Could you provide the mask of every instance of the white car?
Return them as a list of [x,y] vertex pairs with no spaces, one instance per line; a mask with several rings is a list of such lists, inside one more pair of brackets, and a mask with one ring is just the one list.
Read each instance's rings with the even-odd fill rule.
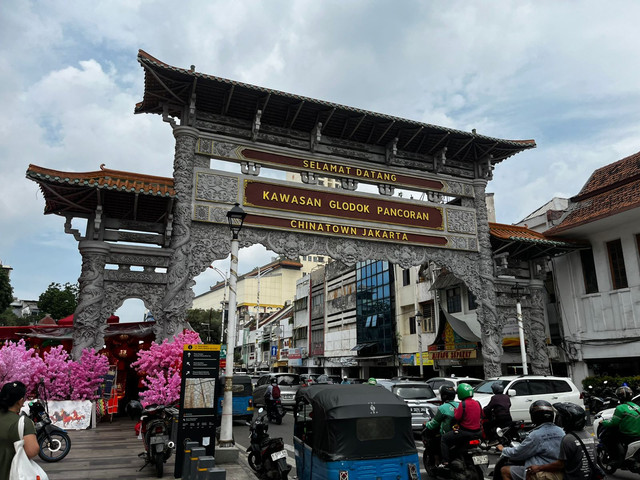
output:
[[545,400],[552,404],[559,402],[568,402],[576,404],[584,408],[584,403],[580,392],[570,378],[562,377],[526,375],[528,376],[502,376],[486,380],[474,388],[474,398],[479,401],[483,408],[489,403],[493,394],[492,385],[497,382],[501,385],[503,393],[509,395],[511,402],[511,414],[514,421],[522,420],[530,423],[529,409],[532,403],[538,400]]

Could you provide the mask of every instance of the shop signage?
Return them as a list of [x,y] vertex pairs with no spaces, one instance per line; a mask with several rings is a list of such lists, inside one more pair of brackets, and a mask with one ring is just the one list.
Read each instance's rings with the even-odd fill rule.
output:
[[422,365],[430,366],[434,366],[434,362],[432,358],[431,359],[427,353],[428,352],[423,352],[421,357],[419,352],[415,354],[415,365],[420,365],[421,360],[422,358]]
[[477,350],[473,349],[474,350],[451,350],[433,351],[429,351],[428,354],[429,359],[434,360],[443,360],[466,359],[472,359],[477,357]]
[[181,478],[184,455],[184,443],[185,439],[196,441],[205,448],[207,455],[215,456],[215,438],[211,432],[215,432],[217,424],[215,402],[216,385],[219,375],[220,351],[222,347],[218,344],[214,345],[206,344],[188,344],[183,347],[182,373],[178,427],[174,474],[175,478]]
[[290,348],[289,350],[288,357],[290,360],[293,359],[301,359],[302,357],[301,349],[299,348]]

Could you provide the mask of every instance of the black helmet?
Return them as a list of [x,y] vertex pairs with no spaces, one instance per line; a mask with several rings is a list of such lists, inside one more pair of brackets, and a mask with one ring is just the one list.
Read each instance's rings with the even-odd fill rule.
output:
[[272,377],[270,381],[271,384],[277,384],[277,379],[276,377]]
[[143,409],[141,402],[137,400],[132,400],[126,404],[125,410],[126,412],[132,420],[138,419],[142,413]]
[[491,387],[493,393],[495,394],[499,394],[503,393],[504,388],[501,382],[494,382]]
[[557,413],[555,420],[555,424],[563,428],[566,432],[583,430],[586,424],[586,413],[584,409],[578,405],[568,402],[560,402],[552,404]]
[[542,400],[537,400],[530,406],[529,411],[530,416],[533,423],[537,426],[547,422],[553,422],[554,418],[554,410],[552,406],[548,401]]
[[456,395],[456,392],[452,386],[448,385],[444,385],[440,387],[439,391],[441,398],[442,402],[453,401]]
[[625,385],[625,386],[618,387],[615,392],[615,395],[622,403],[627,402],[631,400],[633,396],[633,392],[631,388]]

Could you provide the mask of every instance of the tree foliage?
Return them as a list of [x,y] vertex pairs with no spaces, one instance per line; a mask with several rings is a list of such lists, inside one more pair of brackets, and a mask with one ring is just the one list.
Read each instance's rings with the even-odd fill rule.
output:
[[77,305],[78,288],[77,284],[65,283],[63,286],[58,283],[51,283],[45,292],[40,295],[38,302],[38,307],[40,311],[49,314],[53,318],[58,320],[68,316],[75,312]]
[[3,268],[0,268],[0,312],[4,312],[10,306],[13,301],[13,289],[10,283],[9,275],[7,269]]
[[187,311],[187,320],[193,330],[199,333],[201,339],[206,343],[220,343],[221,321],[221,311],[210,309],[206,310],[202,309],[192,309]]

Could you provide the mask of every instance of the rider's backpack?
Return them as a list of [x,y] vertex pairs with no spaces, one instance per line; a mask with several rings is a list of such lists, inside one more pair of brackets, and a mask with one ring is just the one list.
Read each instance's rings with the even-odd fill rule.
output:
[[274,384],[272,388],[272,392],[271,393],[272,397],[274,400],[280,398],[281,393],[280,391],[280,387],[276,384]]

